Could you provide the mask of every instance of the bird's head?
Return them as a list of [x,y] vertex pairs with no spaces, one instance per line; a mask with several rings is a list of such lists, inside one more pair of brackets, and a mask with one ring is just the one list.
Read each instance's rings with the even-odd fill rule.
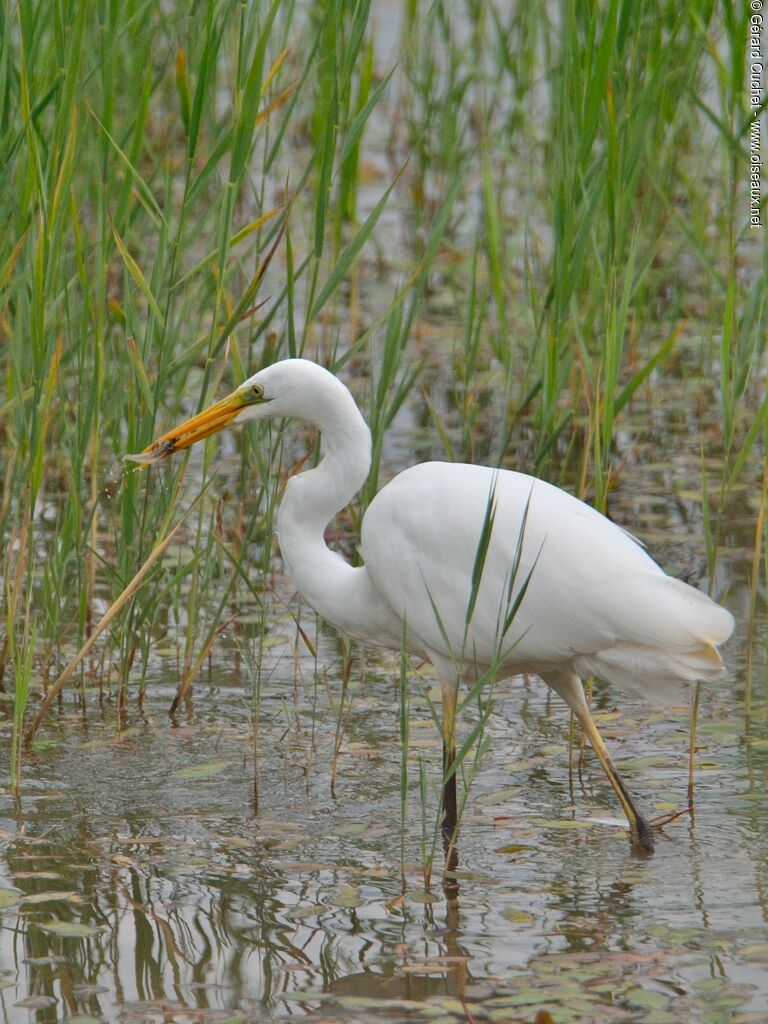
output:
[[345,387],[328,371],[314,362],[302,359],[288,359],[270,365],[249,378],[228,396],[197,415],[185,421],[155,440],[143,452],[125,458],[142,465],[148,465],[161,460],[229,426],[275,417],[290,417],[308,420],[321,425],[323,409],[331,395],[342,395],[351,401]]

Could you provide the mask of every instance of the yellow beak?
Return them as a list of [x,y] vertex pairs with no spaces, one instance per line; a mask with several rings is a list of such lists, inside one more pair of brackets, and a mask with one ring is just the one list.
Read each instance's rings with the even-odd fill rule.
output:
[[247,394],[241,391],[236,391],[209,408],[177,426],[160,437],[140,453],[125,455],[126,459],[142,465],[149,465],[167,457],[179,450],[187,448],[199,441],[227,427],[242,409],[250,404]]

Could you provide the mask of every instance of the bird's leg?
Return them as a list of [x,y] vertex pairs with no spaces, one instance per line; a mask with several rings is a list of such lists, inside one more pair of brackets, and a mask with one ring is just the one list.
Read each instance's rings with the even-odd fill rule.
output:
[[614,766],[606,746],[595,724],[585,699],[583,688],[580,680],[576,675],[565,675],[559,676],[547,676],[546,681],[567,703],[579,721],[595,752],[620,802],[629,823],[632,842],[635,847],[645,852],[653,852],[654,841],[652,828],[637,808],[629,792]]
[[448,778],[448,773],[455,760],[456,755],[455,738],[455,727],[458,681],[453,680],[441,680],[442,700],[443,760],[443,781],[442,804],[443,814],[442,829],[445,836],[452,839],[457,823],[457,808],[456,775],[455,770]]
[[650,853],[654,850],[654,840],[652,828],[637,808],[628,790],[613,764],[604,742],[588,710],[584,716],[575,712],[606,774],[618,797],[629,823],[633,845],[642,851]]
[[443,874],[443,890],[445,894],[448,909],[456,906],[459,894],[459,881],[456,875],[459,861],[458,850],[453,835],[443,831],[443,846],[445,858],[445,864]]

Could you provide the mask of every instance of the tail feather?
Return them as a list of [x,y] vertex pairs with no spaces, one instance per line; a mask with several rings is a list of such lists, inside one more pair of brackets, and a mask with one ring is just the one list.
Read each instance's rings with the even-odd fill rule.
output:
[[581,676],[594,675],[614,685],[619,689],[658,704],[678,703],[686,698],[691,683],[696,681],[707,682],[715,681],[724,675],[724,667],[721,656],[715,647],[708,643],[682,651],[672,651],[623,642],[607,649],[575,658],[574,667]]
[[709,645],[717,645],[726,641],[732,634],[735,622],[731,613],[700,591],[677,579],[667,577],[667,587],[683,600],[678,606],[683,617],[682,608],[687,609],[683,616],[700,640]]
[[618,641],[683,653],[690,650],[722,643],[731,635],[734,627],[733,616],[703,593],[681,581],[659,573],[637,575],[634,579],[617,581],[615,586],[610,584],[603,590],[606,618],[614,624]]

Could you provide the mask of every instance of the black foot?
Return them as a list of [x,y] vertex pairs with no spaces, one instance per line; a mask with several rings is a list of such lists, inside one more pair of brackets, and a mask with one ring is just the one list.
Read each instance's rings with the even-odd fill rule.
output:
[[458,851],[453,841],[453,837],[446,836],[444,832],[443,837],[445,860],[445,866],[443,874],[443,888],[449,907],[456,906],[459,894],[459,881],[456,875],[459,862]]
[[655,844],[653,828],[641,815],[636,815],[635,827],[631,829],[632,845],[639,851],[646,854],[650,854],[654,852]]

